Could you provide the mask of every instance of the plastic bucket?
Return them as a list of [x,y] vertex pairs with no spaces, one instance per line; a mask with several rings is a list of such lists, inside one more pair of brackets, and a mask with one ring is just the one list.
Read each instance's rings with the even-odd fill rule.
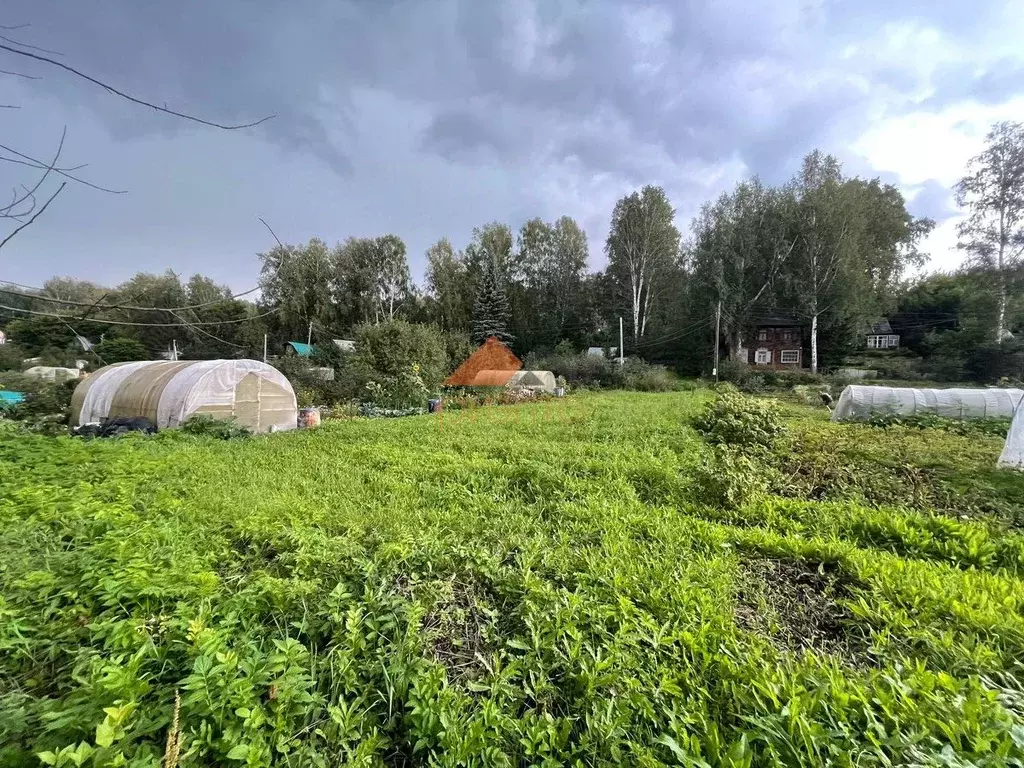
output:
[[437,413],[442,412],[443,408],[443,401],[440,399],[429,399],[428,402],[428,413]]
[[313,407],[299,409],[298,416],[298,427],[301,429],[311,429],[317,427],[321,422],[321,416],[319,408]]

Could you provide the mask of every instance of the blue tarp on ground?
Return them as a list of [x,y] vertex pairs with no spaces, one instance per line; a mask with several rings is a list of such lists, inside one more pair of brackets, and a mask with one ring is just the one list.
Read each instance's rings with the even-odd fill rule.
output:
[[5,390],[0,390],[0,409],[11,407],[24,401],[25,397],[25,393]]

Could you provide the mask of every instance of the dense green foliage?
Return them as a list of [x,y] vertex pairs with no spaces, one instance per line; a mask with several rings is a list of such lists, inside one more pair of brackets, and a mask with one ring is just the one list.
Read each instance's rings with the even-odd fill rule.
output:
[[351,365],[364,374],[369,394],[368,400],[377,405],[389,408],[421,407],[430,395],[438,390],[448,368],[444,336],[433,326],[412,324],[399,320],[381,324],[360,326],[356,334],[356,348],[351,357]]
[[[786,434],[768,458],[745,469],[765,486],[757,498],[722,507],[702,502],[700,478],[711,449],[689,425],[707,405],[707,395],[607,394],[398,420],[334,422],[312,431],[225,441],[176,433],[91,441],[0,434],[0,764],[106,764],[157,765],[167,744],[178,690],[181,764],[397,765],[1012,765],[1024,758],[1024,692],[1019,661],[1024,650],[1024,538],[1015,527],[1024,503],[1024,478],[994,468],[1000,439],[917,427],[831,424],[824,411],[785,406]],[[775,486],[770,464],[792,479]]]
[[714,400],[694,422],[695,427],[710,443],[748,448],[772,449],[785,430],[776,404],[769,400],[748,398],[728,391],[724,391],[717,394]]

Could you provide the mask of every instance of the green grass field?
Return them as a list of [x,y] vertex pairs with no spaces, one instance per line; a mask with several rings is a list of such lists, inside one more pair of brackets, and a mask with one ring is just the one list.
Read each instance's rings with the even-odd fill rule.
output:
[[1024,753],[1024,556],[1024,476],[993,469],[1003,440],[979,433],[830,424],[824,412],[786,404],[786,441],[747,484],[752,494],[734,503],[711,503],[725,472],[691,424],[710,396],[706,393],[610,394],[409,419],[332,422],[315,431],[227,441],[175,434],[104,441],[53,439],[0,430],[0,765],[159,765],[168,751],[170,765],[762,766],[1021,765]]

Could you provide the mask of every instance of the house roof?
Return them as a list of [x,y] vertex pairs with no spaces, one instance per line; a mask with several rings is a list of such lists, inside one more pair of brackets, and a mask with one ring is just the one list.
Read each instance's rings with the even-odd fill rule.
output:
[[506,371],[513,372],[521,369],[522,363],[505,344],[492,335],[443,382],[447,386],[475,386],[477,375],[484,371],[491,372]]
[[870,335],[890,335],[894,333],[890,323],[886,318],[871,325],[869,332]]
[[512,370],[481,370],[475,376],[472,382],[473,386],[506,386],[516,372]]
[[803,326],[803,322],[797,317],[783,314],[775,314],[771,315],[765,315],[755,318],[753,325],[758,328],[765,327],[799,327]]
[[313,345],[294,341],[287,341],[285,346],[290,346],[296,354],[302,357],[311,357],[313,353],[314,349]]

